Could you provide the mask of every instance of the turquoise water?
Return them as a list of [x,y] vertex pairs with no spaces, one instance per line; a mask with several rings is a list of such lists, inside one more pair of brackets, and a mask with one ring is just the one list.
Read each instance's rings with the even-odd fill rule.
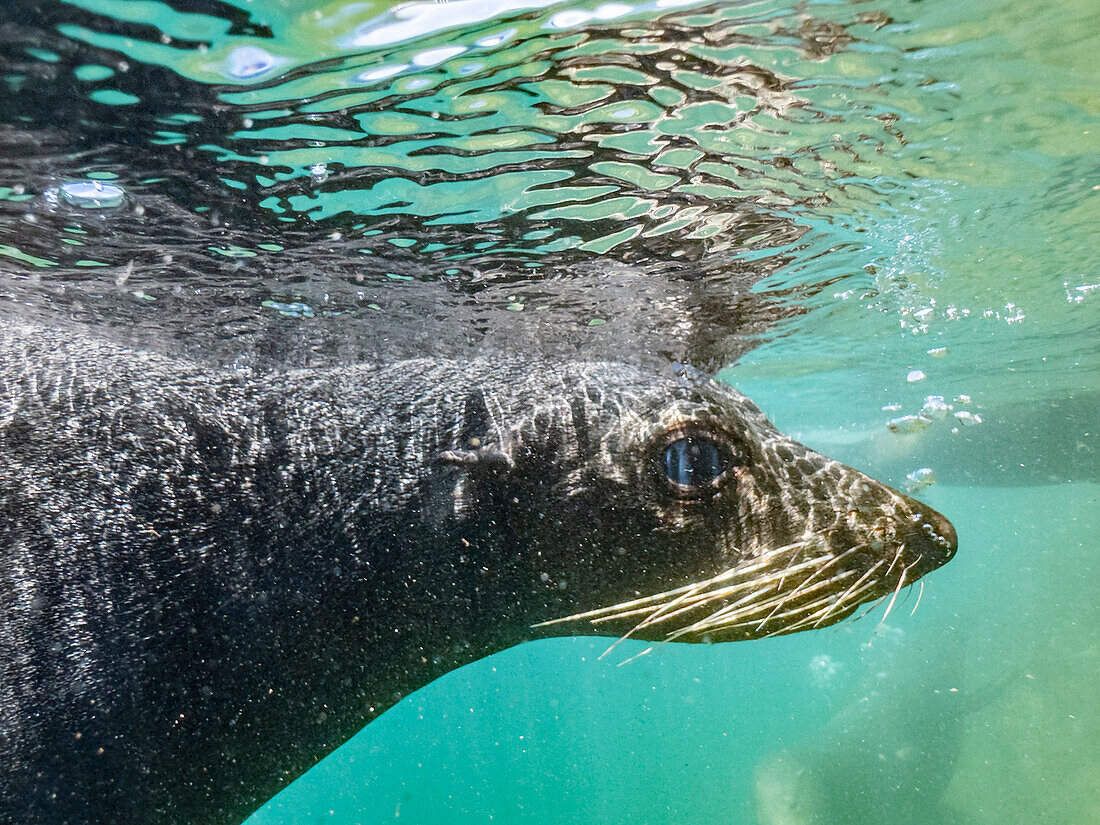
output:
[[[251,823],[866,823],[1100,823],[1100,640],[1096,598],[1100,519],[1100,274],[1096,227],[1100,222],[1100,14],[1091,2],[689,3],[477,2],[405,3],[298,2],[181,3],[77,1],[57,5],[6,72],[4,126],[43,133],[39,157],[0,159],[0,292],[19,303],[190,340],[247,362],[265,348],[318,346],[382,312],[390,321],[430,324],[424,304],[459,312],[476,296],[472,328],[545,312],[540,334],[588,346],[651,346],[655,354],[706,353],[789,434],[898,487],[926,467],[938,481],[917,494],[955,522],[961,547],[954,561],[905,593],[885,620],[881,605],[860,620],[790,637],[720,646],[661,646],[641,657],[629,641],[601,660],[607,639],[563,639],[527,644],[445,676],[392,709],[256,813]],[[50,186],[95,177],[126,190],[124,207],[51,207]],[[886,422],[918,412],[935,395],[953,408],[914,434],[892,433]],[[662,285],[690,263],[699,288],[685,304],[667,300]],[[618,265],[649,278],[643,298],[610,276]],[[714,323],[743,343],[728,347],[699,328]],[[363,271],[340,268],[349,256],[386,262]]]

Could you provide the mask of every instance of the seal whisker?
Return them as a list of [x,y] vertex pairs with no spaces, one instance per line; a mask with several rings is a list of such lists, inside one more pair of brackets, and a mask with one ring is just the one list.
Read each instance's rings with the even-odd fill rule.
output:
[[694,588],[689,588],[687,592],[665,604],[660,606],[646,618],[639,622],[610,645],[598,658],[601,660],[622,642],[628,638],[634,633],[646,626],[660,620],[658,617],[677,603],[690,596],[697,590],[706,586],[707,582],[697,584]]
[[[789,557],[797,551],[805,548],[811,542],[801,541],[767,551],[753,558],[750,564],[731,567],[705,580],[691,583],[666,591],[575,614],[544,621],[531,625],[535,628],[550,626],[573,621],[588,620],[593,623],[617,620],[643,612],[655,603],[673,600],[680,595],[686,598],[703,591],[708,587],[741,577],[748,576],[760,570],[765,570],[774,559],[780,557]],[[666,604],[661,607],[671,606]]]
[[618,615],[625,616],[637,612],[642,612],[655,602],[659,602],[664,599],[692,589],[698,586],[697,584],[689,584],[676,589],[607,606],[580,613],[552,619],[533,624],[532,627],[543,627],[573,621],[588,619],[602,619],[610,614],[616,614],[620,611],[628,611]]
[[[721,623],[722,621],[739,619],[751,613],[755,613],[774,605],[777,609],[790,602],[791,594],[782,592],[778,587],[774,592],[779,598],[771,598],[761,603],[753,603],[773,592],[770,588],[768,590],[752,593],[747,597],[721,608],[714,613],[696,623],[696,626],[704,626]],[[815,589],[832,584],[833,580],[829,580],[820,583],[818,588],[809,588]]]
[[[654,612],[626,635],[631,635],[641,628],[660,623],[750,588],[751,592],[747,596],[721,608],[703,619],[671,633],[666,640],[736,623],[769,608],[773,614],[797,596],[820,590],[852,575],[854,570],[813,584],[820,575],[849,554],[858,550],[856,546],[837,556],[829,554],[808,559],[796,564],[788,564],[783,571],[707,591],[698,588],[696,593],[686,593]],[[812,570],[791,592],[783,592],[783,585],[791,574]],[[767,565],[759,563],[731,571],[741,576],[755,572]],[[723,574],[706,581],[704,586],[729,575]],[[761,626],[772,617],[767,615]],[[803,542],[802,547],[808,546],[810,542]],[[673,609],[677,603],[681,604],[678,609]]]
[[[885,622],[893,607],[899,593],[906,583],[908,572],[920,561],[921,557],[919,555],[918,558],[903,568],[897,585],[893,592],[884,614],[876,626],[876,634]],[[866,611],[857,618],[861,618],[874,610],[877,606],[885,597],[885,595],[868,606]],[[901,555],[905,548],[903,544],[896,554],[895,559]],[[923,590],[923,581],[921,584]]]
[[[760,585],[769,581],[767,577],[742,582],[714,591],[707,591],[708,587],[736,577],[742,577],[765,568],[778,555],[778,551],[771,551],[757,558],[756,563],[734,567],[696,584],[666,592],[679,594],[654,610],[610,645],[598,658],[602,659],[620,644],[640,630],[702,606],[737,591],[750,587],[755,590],[742,603],[758,598],[766,592],[760,590]],[[822,564],[819,557],[787,568],[780,575],[780,582],[775,589],[780,589],[783,579],[793,571]],[[641,608],[628,611],[622,611],[589,620],[593,624],[643,612]],[[789,546],[801,549],[808,544],[804,542]]]
[[[861,595],[876,586],[877,580],[866,583],[858,589],[853,591],[849,590],[849,598],[838,597],[826,598],[806,608],[809,613],[806,618],[785,628],[781,632],[789,633],[808,628],[817,628],[838,606],[852,604],[858,607],[858,600]],[[821,615],[823,611],[825,615]]]
[[581,613],[542,622],[532,627],[540,627],[575,620],[588,619],[594,623],[598,621],[609,621],[644,612],[654,603],[677,596],[672,601],[677,602],[703,590],[710,585],[726,581],[736,576],[744,575],[762,569],[763,565],[756,564],[748,567],[737,566],[726,570],[710,578],[656,594]]
[[[731,610],[727,607],[691,625],[670,633],[665,641],[671,641],[685,635],[719,629],[725,629],[745,625],[757,624],[761,626],[773,616],[776,611],[791,603],[789,594],[781,593],[776,597],[759,604],[746,603],[743,599],[737,610]],[[832,586],[837,579],[822,580],[812,587],[806,589],[803,593],[809,593]],[[765,610],[771,610],[765,618],[763,623],[754,618],[749,622],[748,617]],[[781,615],[795,615],[806,610],[806,606],[799,606],[793,610]],[[837,578],[844,578],[854,573],[849,571]]]
[[617,667],[623,666],[651,652],[655,647],[655,645],[650,645],[643,650],[629,657],[618,664]]
[[[739,617],[759,607],[753,603],[766,594],[762,592],[753,592],[741,599],[720,609],[717,613],[734,611],[733,615]],[[714,618],[715,613],[690,625],[670,633],[666,640],[672,640],[681,636],[704,628],[705,624]]]
[[[796,570],[800,570],[834,560],[829,557],[808,560],[781,573],[758,578],[750,582],[743,582],[706,593],[692,603],[661,617],[662,621],[751,588],[751,592],[745,597],[735,602],[723,606],[713,613],[691,626],[704,625],[731,614],[743,615],[751,606],[754,612],[758,612],[761,606],[752,604],[772,593],[782,594],[777,604],[780,606],[795,594],[782,592],[782,584],[789,575]],[[796,590],[807,586],[828,564],[828,562],[801,583]],[[765,603],[770,606],[777,603],[776,599],[771,599]],[[834,582],[835,578],[822,583],[825,586]],[[776,581],[775,587],[766,586]],[[685,628],[684,631],[690,632],[690,628]]]
[[[861,584],[875,573],[875,571],[886,562],[880,560],[863,574],[856,582],[837,598],[831,608],[823,614],[814,627],[819,627],[821,624],[835,608],[843,604],[857,592]],[[876,579],[872,584],[877,583]]]
[[[814,609],[810,618],[805,619],[780,626],[773,630],[765,634],[760,638],[771,638],[796,632],[802,629],[809,627],[812,619],[812,615],[816,615],[820,610],[831,606],[832,602],[826,598],[810,604],[807,607]],[[793,614],[798,616],[798,611]]]
[[[836,564],[844,557],[858,549],[862,545],[858,545],[847,550],[838,556],[826,556],[827,560],[821,567],[792,590],[786,597],[784,601],[777,605],[773,611],[760,624],[758,630],[763,627],[776,611],[780,609],[784,603],[789,603],[797,597],[811,591],[820,589],[820,586],[808,587],[815,578],[830,567]],[[822,584],[829,585],[850,575],[851,571],[847,571],[843,575],[835,576]]]
[[898,595],[906,582],[906,575],[908,568],[904,568],[898,580],[898,583],[889,601],[882,617],[876,627],[876,634],[886,621],[896,601]]
[[784,628],[777,628],[776,630],[766,634],[765,638],[787,633],[794,632],[809,627],[821,611],[831,608],[835,603],[834,599],[827,595],[816,601],[803,606],[801,610],[805,614],[805,618],[792,623]]
[[889,594],[885,594],[861,605],[854,611],[852,621],[853,623],[861,621],[875,609],[886,599]]
[[671,617],[705,605],[747,589],[752,590],[747,598],[721,608],[718,612],[722,613],[754,599],[760,598],[773,589],[767,586],[775,581],[777,574],[779,578],[774,590],[781,591],[783,581],[791,572],[820,564],[819,560],[815,559],[804,562],[788,571],[761,577],[703,593],[700,598],[695,599],[692,603],[647,624],[653,624]]
[[[660,606],[620,637],[597,658],[602,659],[623,641],[642,628],[654,624],[667,618],[671,615],[693,609],[698,605],[694,604],[672,612],[673,607],[684,602],[717,581],[727,580],[733,576],[743,574],[746,569],[734,567],[709,579],[687,587],[685,592]],[[684,591],[685,588],[679,588],[676,592]],[[603,620],[609,620],[613,617],[607,617]],[[634,614],[641,611],[630,611]]]
[[[846,571],[838,576],[819,582],[813,586],[805,589],[803,595],[815,592],[833,586],[836,582],[854,575],[854,571]],[[784,594],[769,614],[757,626],[757,630],[762,629],[767,622],[776,616],[778,611],[785,606],[790,605],[792,600],[789,594]],[[811,602],[810,605],[799,605],[792,611],[788,610],[784,613],[778,614],[779,617],[805,612],[812,606],[821,602]]]
[[[763,629],[767,622],[772,619],[781,608],[791,603],[793,599],[793,594],[785,594],[778,604],[774,607],[770,613],[762,619],[756,627],[757,632]],[[807,593],[820,589],[823,587],[831,585],[834,580],[829,580],[820,583],[814,587],[808,588],[803,592]],[[789,611],[779,616],[789,615],[790,611]],[[803,608],[799,607],[795,615]]]
[[883,578],[887,578],[890,574],[894,566],[900,558],[905,548],[904,543],[898,547],[890,564],[886,571],[883,574]]
[[[797,616],[809,610],[815,611],[830,606],[832,603],[827,596],[806,605],[802,605],[778,615],[782,617]],[[795,628],[802,626],[803,622],[783,625],[763,636],[766,638],[791,632]],[[758,624],[755,620],[745,621],[738,621],[734,620],[724,623],[719,629],[733,629],[739,627],[748,627]]]
[[920,603],[921,599],[923,595],[924,585],[923,578],[919,582],[919,587],[917,599],[911,611],[910,616],[914,615]]

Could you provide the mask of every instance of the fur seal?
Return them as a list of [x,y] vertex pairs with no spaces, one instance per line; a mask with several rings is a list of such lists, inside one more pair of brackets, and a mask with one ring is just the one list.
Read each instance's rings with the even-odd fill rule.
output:
[[872,599],[892,594],[953,556],[955,531],[939,513],[781,435],[745,396],[687,371],[662,376],[623,363],[422,360],[254,375],[218,369],[21,321],[4,320],[0,333],[0,820],[39,825],[142,822],[233,825],[385,708],[450,669],[541,634],[588,633],[688,641],[746,639],[831,624]]

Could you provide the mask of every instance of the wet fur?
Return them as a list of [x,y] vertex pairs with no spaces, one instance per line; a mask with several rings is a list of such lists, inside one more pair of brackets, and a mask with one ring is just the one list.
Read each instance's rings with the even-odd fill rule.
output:
[[[950,557],[949,525],[930,510],[778,434],[752,403],[731,389],[694,377],[659,376],[621,364],[423,360],[255,375],[208,367],[24,322],[2,322],[0,337],[0,819],[30,825],[144,822],[232,825],[395,701],[450,669],[535,636],[563,632],[598,632],[661,639],[688,623],[638,629],[636,617],[546,626],[549,621],[687,587],[767,559],[794,568],[799,556],[775,552],[796,544],[835,558],[832,588],[814,593],[819,624],[838,620],[858,604],[888,593]],[[655,457],[663,438],[686,427],[719,434],[734,446],[738,463],[723,486],[702,501],[684,501],[669,493]],[[772,621],[731,628],[729,639],[800,629],[768,606]],[[785,591],[795,604],[802,597],[793,576]],[[857,580],[873,584],[858,593],[847,589]]]

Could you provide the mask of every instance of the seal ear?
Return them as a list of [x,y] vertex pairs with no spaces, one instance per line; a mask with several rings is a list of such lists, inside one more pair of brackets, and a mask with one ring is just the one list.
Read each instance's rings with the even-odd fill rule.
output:
[[439,454],[439,460],[445,464],[461,467],[471,472],[479,475],[511,470],[515,466],[512,458],[502,449],[496,445],[483,445],[474,449],[460,450],[449,450]]
[[456,448],[441,452],[436,458],[444,467],[443,477],[452,503],[447,508],[457,520],[467,518],[476,508],[479,498],[486,493],[484,482],[503,477],[515,468],[511,453],[513,445],[507,437],[503,443],[491,439],[493,417],[489,408],[490,400],[477,388],[466,397],[455,438]]
[[489,409],[489,401],[481,390],[474,390],[466,399],[454,443],[465,446],[443,452],[438,457],[442,463],[464,469],[468,474],[484,477],[488,474],[496,474],[514,469],[514,462],[511,456],[512,440],[506,433],[503,442],[492,443],[491,439],[493,417]]
[[452,483],[447,484],[451,501],[450,511],[456,520],[464,520],[475,510],[479,497],[479,482],[504,476],[513,469],[514,463],[511,457],[497,445],[484,445],[471,449],[449,450],[440,454],[437,459],[447,468],[453,468],[446,476]]

